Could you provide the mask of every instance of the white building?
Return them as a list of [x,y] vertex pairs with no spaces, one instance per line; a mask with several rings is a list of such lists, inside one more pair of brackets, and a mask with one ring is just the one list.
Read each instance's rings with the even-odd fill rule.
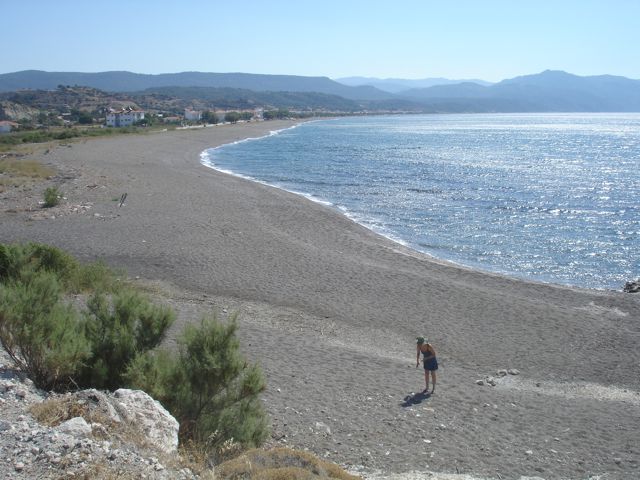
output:
[[186,121],[191,121],[196,122],[201,120],[202,115],[202,111],[191,110],[189,109],[185,109],[184,112],[184,116]]
[[106,115],[106,125],[109,127],[125,127],[130,126],[139,121],[144,119],[145,117],[144,111],[140,110],[134,110],[129,108],[121,111],[115,112],[108,112]]

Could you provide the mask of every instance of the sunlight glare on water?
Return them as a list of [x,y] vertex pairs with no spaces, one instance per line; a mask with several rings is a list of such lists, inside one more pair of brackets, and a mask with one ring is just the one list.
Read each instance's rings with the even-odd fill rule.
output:
[[330,203],[357,222],[426,254],[468,266],[528,279],[583,287],[620,290],[624,282],[640,276],[640,114],[474,114],[470,115],[419,115],[345,118],[308,123],[266,138],[210,150],[204,163]]

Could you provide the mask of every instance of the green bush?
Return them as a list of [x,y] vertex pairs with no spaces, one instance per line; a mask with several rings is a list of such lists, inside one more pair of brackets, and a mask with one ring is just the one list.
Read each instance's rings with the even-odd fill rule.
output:
[[41,271],[53,272],[66,291],[75,293],[83,291],[117,291],[122,284],[118,275],[100,262],[83,265],[70,255],[56,247],[35,243],[0,245],[0,281],[27,281],[34,274]]
[[[69,255],[56,247],[34,243],[19,245],[0,245],[0,284],[2,288],[0,300],[0,340],[16,363],[25,369],[39,388],[63,390],[71,383],[99,388],[116,388],[124,386],[123,375],[132,359],[157,346],[162,340],[174,317],[173,312],[166,308],[155,306],[139,293],[121,288],[122,284],[114,273],[101,263],[82,265]],[[83,312],[62,302],[63,295],[82,290],[93,292]]]
[[44,193],[44,208],[50,208],[56,206],[60,203],[60,199],[62,196],[62,192],[59,191],[57,187],[48,187]]
[[20,272],[26,262],[24,252],[25,248],[21,245],[12,245],[0,244],[0,281],[17,280],[20,276]]
[[97,293],[88,300],[84,324],[84,332],[91,346],[91,354],[81,372],[78,382],[81,386],[103,389],[116,389],[124,385],[123,376],[132,359],[156,347],[163,339],[169,326],[173,323],[175,316],[170,309],[154,305],[138,293],[130,290],[112,295],[110,299],[104,294]]
[[[236,316],[223,324],[214,317],[203,318],[199,325],[186,327],[179,339],[177,352],[156,349],[176,316],[170,309],[153,305],[144,295],[130,288],[125,289],[117,276],[102,264],[82,265],[70,255],[55,247],[34,243],[17,245],[0,245],[0,342],[16,364],[25,371],[39,388],[62,391],[77,387],[112,389],[128,386],[142,389],[161,402],[180,421],[180,440],[196,443],[215,456],[229,450],[231,445],[245,448],[259,446],[268,436],[268,421],[258,396],[266,386],[258,365],[248,364],[239,351]],[[70,293],[81,290],[89,293],[84,308],[80,309],[66,301]],[[75,297],[76,304],[85,297]]]
[[161,402],[180,421],[180,437],[183,442],[189,440],[206,445],[210,453],[216,453],[229,438],[247,448],[261,445],[269,434],[266,416],[258,396],[265,388],[263,376],[258,366],[248,364],[239,351],[239,343],[235,334],[237,325],[235,316],[225,325],[213,317],[203,318],[199,326],[187,326],[178,342],[179,346],[177,356],[172,356],[168,351],[159,351],[139,357],[132,363],[127,376],[133,387],[142,389]]
[[34,382],[40,388],[55,390],[63,390],[71,386],[76,373],[89,353],[90,346],[82,332],[81,319],[77,312],[71,305],[63,303],[61,298],[62,290],[55,273],[41,271],[33,274],[27,282],[9,282],[0,284],[0,342],[12,359]]
[[33,273],[44,272],[50,272],[56,275],[56,279],[65,283],[79,268],[79,264],[74,258],[56,247],[34,243],[8,245],[0,244],[0,280],[27,281]]

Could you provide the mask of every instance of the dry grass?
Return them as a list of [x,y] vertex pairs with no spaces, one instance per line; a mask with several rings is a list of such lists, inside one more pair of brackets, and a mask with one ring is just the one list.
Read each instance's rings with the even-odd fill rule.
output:
[[102,423],[105,419],[95,419],[87,418],[92,416],[86,404],[82,404],[65,397],[53,397],[39,403],[33,404],[29,409],[30,412],[39,423],[52,427],[54,427],[66,421],[76,417],[82,417],[88,422],[97,422]]
[[24,160],[13,158],[4,158],[0,160],[0,192],[10,186],[21,186],[29,183],[43,180],[55,175],[55,171],[50,168],[45,166],[34,160]]
[[225,462],[216,468],[216,477],[221,480],[311,480],[322,479],[355,480],[361,478],[350,474],[337,465],[322,460],[307,452],[293,450],[288,448],[276,448],[271,450],[253,449],[231,460]]
[[93,408],[89,408],[87,404],[73,397],[64,395],[47,399],[30,407],[29,411],[39,423],[52,427],[56,426],[75,417],[83,417],[88,424],[97,423],[103,426],[105,430],[94,430],[94,435],[103,439],[118,440],[124,443],[131,443],[143,448],[152,446],[147,436],[134,425],[123,422],[115,422],[103,411]]
[[36,161],[32,160],[24,160],[12,158],[6,158],[4,159],[0,159],[0,174],[9,176],[22,177],[33,179],[44,179],[52,176],[56,173],[51,168],[47,167]]
[[209,455],[207,451],[203,446],[193,442],[189,442],[179,446],[178,456],[163,457],[164,464],[174,468],[188,468],[195,473],[199,475],[205,475],[212,470],[209,464]]

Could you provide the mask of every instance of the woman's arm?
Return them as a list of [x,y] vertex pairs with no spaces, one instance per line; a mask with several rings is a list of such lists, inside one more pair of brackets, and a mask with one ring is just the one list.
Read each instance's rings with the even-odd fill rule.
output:
[[416,367],[420,366],[419,365],[420,359],[421,348],[420,350],[420,345],[417,345],[416,347],[417,351],[416,358]]

